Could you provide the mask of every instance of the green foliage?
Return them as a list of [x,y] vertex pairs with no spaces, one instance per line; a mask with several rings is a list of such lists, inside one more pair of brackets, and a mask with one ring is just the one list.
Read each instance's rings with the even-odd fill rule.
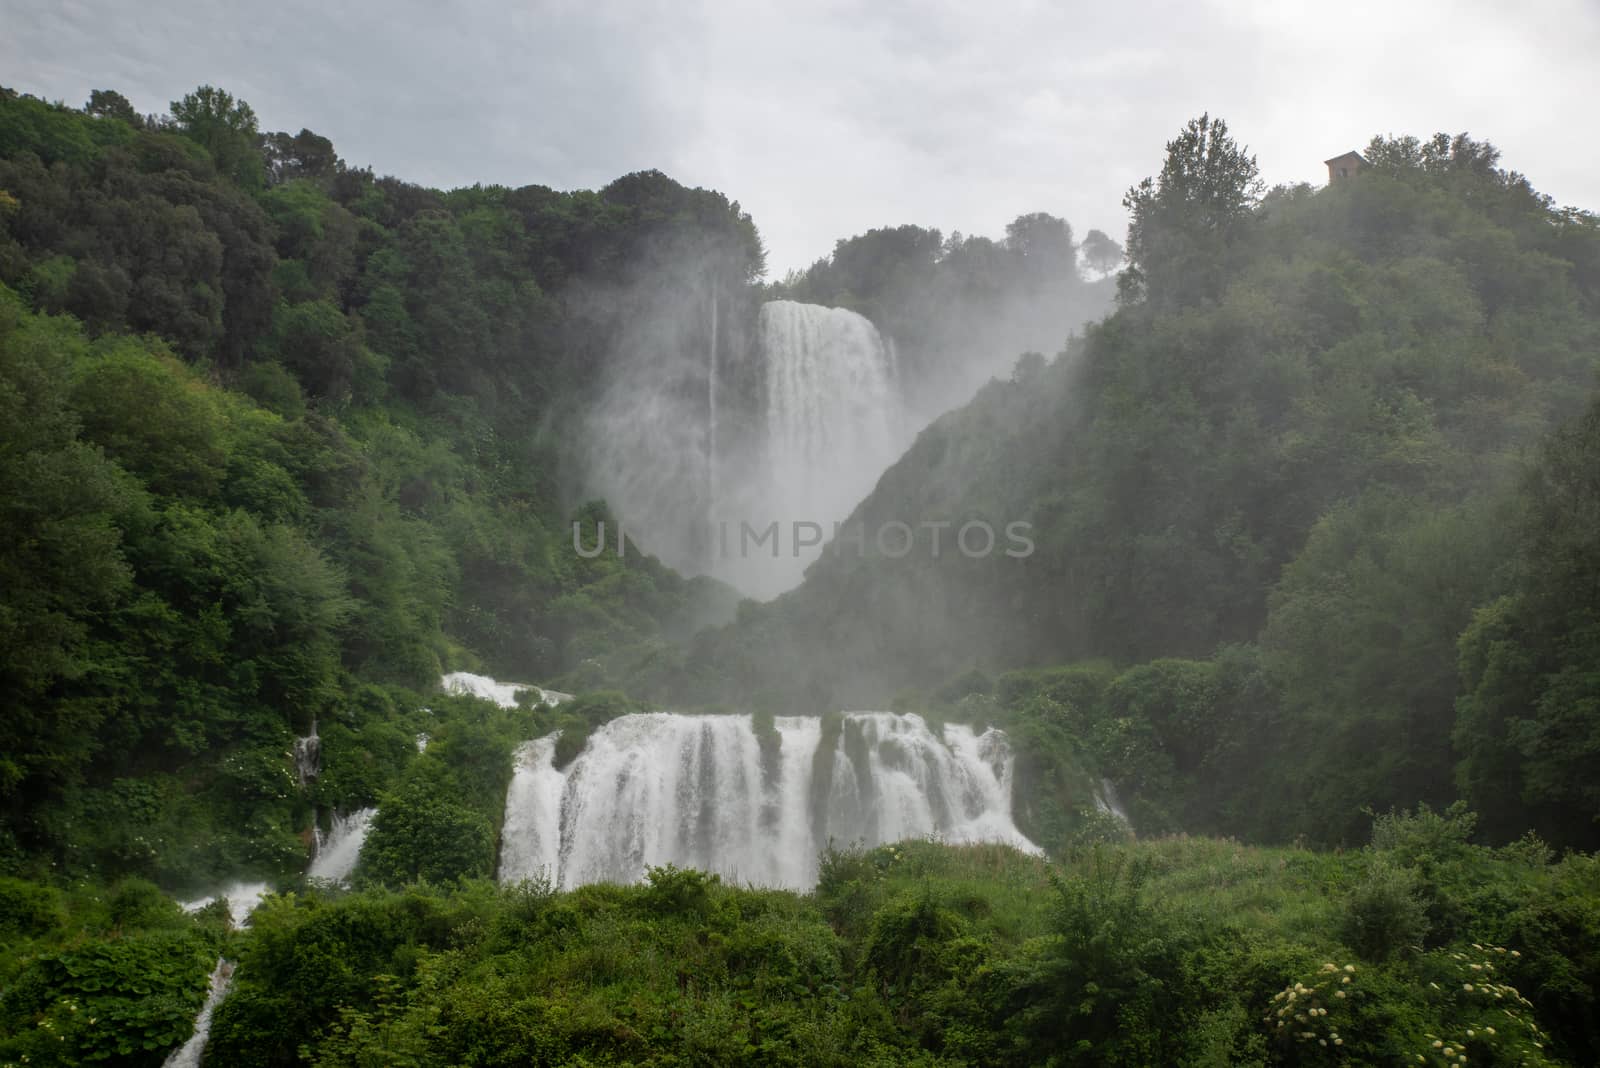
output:
[[256,117],[252,108],[226,91],[209,86],[203,86],[171,104],[171,114],[176,127],[187,137],[204,147],[221,172],[240,184],[253,189],[263,181],[263,169],[257,146],[258,130]]
[[12,878],[0,878],[0,929],[10,937],[37,937],[48,934],[65,924],[66,917],[59,903],[59,895],[50,888]]
[[0,952],[0,1064],[70,1065],[104,1063],[154,1066],[187,1037],[207,987],[207,977],[217,957],[217,936],[198,927],[152,884],[131,880],[114,887],[82,887],[66,891],[7,880],[0,884],[0,929],[5,929],[4,950]]
[[12,158],[28,152],[47,164],[59,162],[86,164],[104,145],[121,143],[131,138],[133,132],[125,114],[94,118],[52,106],[44,101],[5,89],[0,91],[0,157]]
[[1421,948],[1428,926],[1426,906],[1420,896],[1418,875],[1410,869],[1392,866],[1380,858],[1373,863],[1364,877],[1352,890],[1345,906],[1345,914],[1340,934],[1341,940],[1367,961],[1380,961],[1401,953]]
[[[761,245],[750,218],[718,193],[687,189],[654,172],[630,176],[595,194],[481,188],[442,194],[346,167],[325,137],[261,132],[249,104],[209,85],[173,103],[170,118],[140,119],[116,92],[96,90],[83,112],[0,92],[0,414],[0,582],[0,692],[8,711],[0,733],[0,835],[8,859],[101,878],[129,871],[195,890],[221,875],[281,876],[304,866],[304,835],[321,809],[371,803],[403,780],[420,698],[464,647],[502,673],[549,680],[581,668],[596,689],[645,664],[671,665],[671,647],[729,595],[637,555],[584,562],[569,549],[558,474],[568,418],[588,400],[627,308],[564,303],[563,288],[644,286],[675,268],[674,251],[694,250],[738,288],[761,273]],[[453,798],[478,816],[433,812],[430,826],[470,826],[468,854],[445,869],[487,871],[481,822],[497,828],[510,742],[532,736],[526,721],[438,731]],[[285,783],[287,738],[317,717],[330,724],[328,775],[307,792]],[[403,700],[360,710],[366,686],[412,690]]]
[[1462,757],[1457,774],[1466,797],[1492,820],[1494,830],[1505,836],[1532,822],[1554,841],[1590,845],[1597,841],[1600,798],[1588,772],[1600,747],[1600,604],[1593,579],[1600,569],[1600,416],[1599,400],[1579,419],[1552,436],[1521,486],[1517,547],[1518,569],[1510,593],[1480,609],[1460,638],[1460,664],[1463,688],[1454,739]]
[[1185,933],[1173,916],[1143,899],[1144,872],[1115,854],[1096,853],[1085,873],[1069,875],[1058,883],[1053,926],[1059,940],[1043,969],[1039,996],[1016,1023],[1038,1043],[1063,1046],[1064,1063],[1105,1064],[1174,1063],[1180,1035],[1168,1022],[1186,1016],[1181,998],[1187,988]]
[[[996,717],[1028,737],[1018,775],[1019,818],[1050,847],[1073,834],[1061,812],[1084,807],[1060,781],[1110,775],[1141,831],[1176,829],[1357,846],[1366,832],[1365,808],[1442,807],[1465,795],[1483,812],[1486,835],[1507,842],[1531,827],[1560,846],[1596,843],[1593,761],[1594,539],[1593,413],[1558,431],[1594,389],[1600,322],[1600,228],[1583,212],[1557,211],[1486,144],[1465,137],[1377,142],[1372,166],[1347,183],[1260,191],[1253,160],[1222,124],[1202,117],[1171,143],[1159,177],[1131,191],[1130,261],[1121,307],[1042,367],[1029,363],[928,427],[855,513],[866,524],[907,517],[1028,521],[1035,552],[1021,559],[824,554],[799,590],[698,642],[691,664],[697,698],[804,708],[823,664],[829,691],[862,708],[973,668],[988,674],[1103,658],[1119,666],[1111,695],[1037,705],[998,686]],[[880,232],[833,259],[835,265],[942,263],[910,234]]]
[[484,878],[492,873],[495,856],[495,830],[484,817],[468,807],[435,797],[421,789],[384,794],[362,854],[363,876],[382,883],[399,884],[420,880],[441,884],[463,878]]
[[[641,886],[590,886],[560,894],[539,883],[505,888],[484,882],[270,896],[225,951],[237,963],[232,991],[216,1013],[207,1059],[237,1065],[641,1062],[922,1065],[1075,1063],[1280,1066],[1367,1063],[1453,1063],[1557,1065],[1591,1063],[1593,1034],[1580,993],[1600,983],[1600,928],[1593,856],[1555,863],[1537,849],[1492,851],[1465,841],[1466,813],[1384,817],[1370,855],[1258,849],[1219,839],[1171,838],[1094,849],[1059,867],[1001,846],[949,847],[923,841],[825,854],[814,895],[736,888],[702,872],[658,867]],[[154,1064],[183,1038],[216,952],[217,929],[182,915],[148,883],[26,893],[56,916],[0,953],[9,1054],[32,1051],[31,1063],[60,1063],[56,1035],[113,1049],[103,1021],[128,1022],[130,1042],[164,1042],[122,1056]],[[1341,940],[1351,901],[1365,893],[1378,864],[1431,886],[1465,925],[1437,946],[1366,962]]]
[[1205,268],[1226,257],[1228,246],[1251,221],[1252,210],[1264,191],[1255,158],[1231,138],[1226,122],[1204,115],[1189,121],[1182,132],[1168,144],[1161,172],[1128,190],[1122,202],[1130,213],[1127,247],[1128,266],[1119,280],[1119,295],[1125,300],[1146,296],[1163,303],[1180,304],[1216,294],[1217,275]]
[[672,865],[648,868],[646,875],[648,887],[645,898],[648,907],[665,915],[706,914],[712,905],[710,891],[720,881],[719,877],[692,870],[679,869]]

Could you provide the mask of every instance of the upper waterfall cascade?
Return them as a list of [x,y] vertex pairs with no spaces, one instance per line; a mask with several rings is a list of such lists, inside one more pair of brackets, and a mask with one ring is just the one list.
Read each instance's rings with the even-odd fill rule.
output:
[[622,716],[597,729],[567,769],[554,767],[555,735],[522,746],[507,799],[499,877],[505,882],[544,876],[562,888],[600,881],[637,881],[649,866],[669,864],[712,871],[739,882],[806,889],[816,882],[818,852],[830,843],[875,845],[930,835],[954,843],[992,841],[1038,852],[1010,817],[1012,756],[1004,733],[947,723],[940,734],[917,715],[853,711],[832,723],[817,717],[776,717],[768,732],[759,732],[751,716],[651,713]]
[[[713,575],[754,597],[768,598],[798,584],[806,566],[909,443],[912,427],[904,409],[894,346],[868,319],[850,310],[782,300],[761,304],[752,331],[729,330],[714,292],[705,303],[703,329],[676,345],[665,341],[620,366],[588,421],[586,491],[605,499],[626,528],[630,541],[680,571]],[[809,525],[799,538],[794,524]],[[763,536],[776,523],[776,538]]]
[[[721,550],[724,523],[732,545],[712,571],[750,594],[769,597],[797,584],[821,547],[800,547],[794,524],[815,524],[824,540],[832,538],[834,522],[842,523],[904,449],[907,428],[898,393],[894,350],[867,318],[849,310],[783,300],[763,304],[758,321],[759,351],[765,378],[765,413],[754,479],[711,502]],[[743,537],[743,523],[758,531],[778,522],[777,552],[751,548]]]

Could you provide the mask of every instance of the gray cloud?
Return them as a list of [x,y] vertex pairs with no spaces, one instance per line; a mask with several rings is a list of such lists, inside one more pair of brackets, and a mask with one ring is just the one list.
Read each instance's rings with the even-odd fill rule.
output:
[[888,2],[483,3],[235,4],[181,0],[154,7],[101,0],[12,0],[0,46],[0,81],[22,90],[79,104],[92,88],[118,88],[143,110],[158,110],[202,82],[221,85],[252,102],[267,129],[311,128],[331,138],[348,161],[436,186],[490,182],[591,188],[629,171],[657,166],[684,182],[719,188],[756,215],[777,274],[827,253],[835,239],[878,225],[908,222],[996,235],[1015,214],[1042,209],[1120,235],[1122,190],[1158,165],[1164,141],[1193,113],[1221,114],[1257,153],[1268,181],[1321,180],[1320,160],[1379,134],[1469,130],[1500,145],[1508,163],[1562,202],[1600,208],[1600,179],[1573,118],[1600,95],[1600,8],[1590,0],[1532,0],[1513,7],[1491,0],[1342,1],[1228,0],[1096,6],[1023,0]]

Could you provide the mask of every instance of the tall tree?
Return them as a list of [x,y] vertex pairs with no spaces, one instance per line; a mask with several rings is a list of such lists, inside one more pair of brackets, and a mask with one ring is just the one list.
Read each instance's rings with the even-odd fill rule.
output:
[[1600,399],[1595,400],[1584,417],[1551,437],[1524,485],[1519,579],[1513,592],[1481,610],[1460,641],[1464,694],[1459,700],[1454,744],[1462,757],[1457,776],[1467,798],[1485,814],[1493,833],[1510,835],[1535,822],[1544,836],[1588,849],[1600,842],[1600,792],[1593,771],[1600,756]]
[[92,91],[84,109],[86,113],[99,117],[107,117],[119,119],[136,128],[143,126],[143,121],[130,102],[121,94],[112,90],[97,89]]
[[219,171],[247,188],[258,188],[263,182],[264,170],[259,148],[259,133],[256,115],[248,103],[223,90],[207,85],[170,104],[172,117],[181,133],[205,147]]
[[1104,276],[1113,271],[1123,263],[1125,256],[1124,247],[1099,229],[1090,229],[1081,246],[1082,257],[1086,266]]
[[1128,265],[1119,282],[1124,300],[1148,297],[1165,304],[1180,305],[1217,295],[1222,252],[1237,233],[1264,191],[1255,157],[1231,138],[1225,121],[1205,114],[1188,122],[1180,135],[1168,143],[1162,171],[1128,190],[1122,202],[1131,214],[1127,240]]

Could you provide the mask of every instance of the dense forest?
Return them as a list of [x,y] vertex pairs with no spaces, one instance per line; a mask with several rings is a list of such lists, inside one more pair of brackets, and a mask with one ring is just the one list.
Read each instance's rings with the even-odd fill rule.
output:
[[[320,135],[263,132],[245,102],[206,86],[152,116],[105,89],[79,109],[0,89],[0,1065],[158,1064],[189,1037],[219,958],[236,973],[210,1030],[210,1064],[1582,1065],[1600,1060],[1600,846],[1600,221],[1551,201],[1469,136],[1374,138],[1353,180],[1269,190],[1222,120],[1195,119],[1168,145],[1158,173],[1128,191],[1126,245],[1035,212],[994,240],[900,225],[841,240],[829,258],[771,284],[756,224],[737,202],[649,171],[587,193],[493,186],[434,191],[347,164]],[[844,306],[867,316],[904,350],[913,410],[941,412],[845,523],[1031,523],[1030,556],[826,551],[797,590],[762,604],[642,553],[578,552],[615,514],[583,491],[583,420],[662,307],[698,307],[706,292]],[[759,889],[695,870],[653,865],[638,885],[495,884],[516,747],[556,730],[560,766],[618,716],[659,707],[747,715],[767,746],[774,715],[892,707],[929,721],[1003,727],[1015,753],[1014,818],[1043,855],[992,845],[828,843],[814,892]],[[350,888],[305,879],[318,828],[361,805],[379,811]],[[579,695],[500,704],[438,691],[442,673],[463,668],[535,680]],[[244,877],[276,887],[244,927],[222,901],[188,912],[175,903]],[[297,775],[295,740],[316,731],[318,773]]]
[[[738,624],[705,636],[685,666],[685,691],[710,688],[802,708],[865,707],[916,690],[972,701],[1059,723],[1099,766],[1141,798],[1152,827],[1359,845],[1370,821],[1363,809],[1469,800],[1501,841],[1533,828],[1560,845],[1600,846],[1600,800],[1588,771],[1600,756],[1599,600],[1600,406],[1593,398],[1600,357],[1600,227],[1592,215],[1555,207],[1470,138],[1375,139],[1359,179],[1323,188],[1256,190],[1254,162],[1217,123],[1197,119],[1171,145],[1160,177],[1130,192],[1129,258],[1118,310],[1051,362],[1034,357],[926,430],[846,525],[945,520],[945,547],[886,557],[870,536],[865,550],[824,554],[799,591],[742,612]],[[972,558],[954,549],[955,530],[971,519],[1032,522],[1033,556]],[[996,685],[995,676],[1018,667],[1044,672],[1025,698]]]
[[[2,853],[51,859],[63,870],[130,871],[179,881],[220,874],[245,861],[287,871],[301,862],[304,815],[287,802],[281,753],[317,717],[356,728],[412,715],[445,668],[497,662],[546,679],[598,658],[648,658],[655,643],[731,606],[729,590],[675,575],[644,556],[579,558],[564,522],[605,513],[562,499],[561,405],[585,396],[623,309],[555,297],[577,285],[621,288],[655,256],[687,243],[728,250],[703,262],[753,277],[763,256],[750,219],[718,194],[685,189],[658,173],[624,177],[597,194],[495,189],[437,193],[346,167],[315,134],[260,136],[248,105],[203,88],[161,119],[142,119],[116,94],[99,94],[83,113],[9,93],[0,99],[0,349],[3,353],[4,602],[0,780],[5,790]],[[204,857],[177,857],[205,841]]]

